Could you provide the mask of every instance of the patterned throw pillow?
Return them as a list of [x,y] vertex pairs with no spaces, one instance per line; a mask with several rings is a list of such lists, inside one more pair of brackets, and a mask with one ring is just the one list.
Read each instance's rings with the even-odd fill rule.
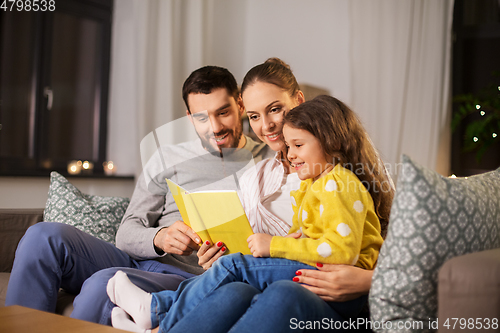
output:
[[403,169],[398,181],[396,193],[391,212],[388,235],[382,248],[374,274],[369,298],[372,324],[377,332],[427,332],[434,331],[437,314],[437,282],[438,270],[448,259],[465,254],[500,247],[500,168],[494,171],[466,178],[446,178],[415,163],[408,156],[403,156]]
[[110,243],[115,244],[115,235],[130,201],[128,198],[116,197],[106,197],[93,195],[83,194],[63,176],[56,172],[51,172],[51,182],[44,214],[44,221],[59,222],[71,225],[91,235]]

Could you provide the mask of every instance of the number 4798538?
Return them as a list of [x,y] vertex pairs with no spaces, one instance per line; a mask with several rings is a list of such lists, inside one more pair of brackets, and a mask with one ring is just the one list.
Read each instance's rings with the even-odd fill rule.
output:
[[492,318],[494,319],[486,318],[447,318],[445,322],[443,323],[443,327],[454,329],[456,328],[473,330],[478,329],[491,329],[496,330],[499,326],[498,318]]
[[1,5],[0,10],[7,11],[55,11],[56,7],[55,6],[55,0],[3,0]]

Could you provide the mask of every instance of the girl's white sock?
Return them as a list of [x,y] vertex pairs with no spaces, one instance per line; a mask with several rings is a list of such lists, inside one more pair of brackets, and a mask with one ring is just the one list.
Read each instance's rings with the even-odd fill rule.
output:
[[118,307],[114,307],[111,313],[111,318],[112,326],[119,329],[137,333],[149,333],[152,331],[148,329],[147,330],[140,328],[136,323],[132,321],[128,314],[122,309]]
[[107,288],[107,293],[111,301],[131,316],[137,326],[142,329],[152,329],[151,316],[151,309],[152,295],[141,289],[132,283],[126,274],[122,271],[117,271],[113,277],[108,281]]

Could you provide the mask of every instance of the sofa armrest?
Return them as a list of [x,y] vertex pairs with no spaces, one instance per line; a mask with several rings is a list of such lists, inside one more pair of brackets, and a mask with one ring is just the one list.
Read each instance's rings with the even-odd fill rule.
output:
[[[491,322],[495,317],[498,321],[500,310],[500,248],[491,250],[478,252],[453,258],[446,262],[440,269],[438,279],[438,315],[440,331],[447,332],[464,332],[460,328],[459,322],[453,330],[452,328],[453,324],[452,318],[464,318],[467,320],[472,317],[475,322],[478,317],[484,325],[488,317]],[[500,332],[500,328],[498,329],[488,330],[488,332]],[[449,328],[443,326],[448,318]]]
[[16,249],[19,242],[29,227],[34,224],[43,220],[43,213],[44,209],[40,208],[41,209],[0,209],[0,272],[9,272],[11,271]]

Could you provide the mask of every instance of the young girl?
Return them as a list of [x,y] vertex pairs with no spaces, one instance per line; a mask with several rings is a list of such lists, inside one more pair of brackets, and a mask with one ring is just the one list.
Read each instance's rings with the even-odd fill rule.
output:
[[[124,272],[119,272],[109,281],[107,290],[110,298],[119,308],[114,309],[113,326],[140,332],[159,326],[160,332],[167,331],[188,312],[196,310],[196,306],[215,289],[230,282],[242,281],[262,290],[275,281],[291,279],[298,270],[325,263],[354,265],[367,269],[374,268],[383,239],[380,234],[380,224],[372,198],[380,189],[387,188],[380,181],[380,159],[356,115],[343,103],[331,96],[319,96],[311,101],[303,103],[287,113],[284,118],[283,134],[288,148],[288,159],[302,181],[299,190],[291,193],[294,212],[292,232],[300,231],[303,237],[298,239],[257,233],[249,237],[248,242],[253,256],[234,254],[223,257],[216,261],[213,267],[200,276],[182,282],[177,291],[166,291],[150,294],[143,291],[131,283]],[[345,318],[357,315],[366,301],[366,295],[354,300],[340,303],[327,303]],[[130,322],[126,314],[130,315],[135,323]]]

